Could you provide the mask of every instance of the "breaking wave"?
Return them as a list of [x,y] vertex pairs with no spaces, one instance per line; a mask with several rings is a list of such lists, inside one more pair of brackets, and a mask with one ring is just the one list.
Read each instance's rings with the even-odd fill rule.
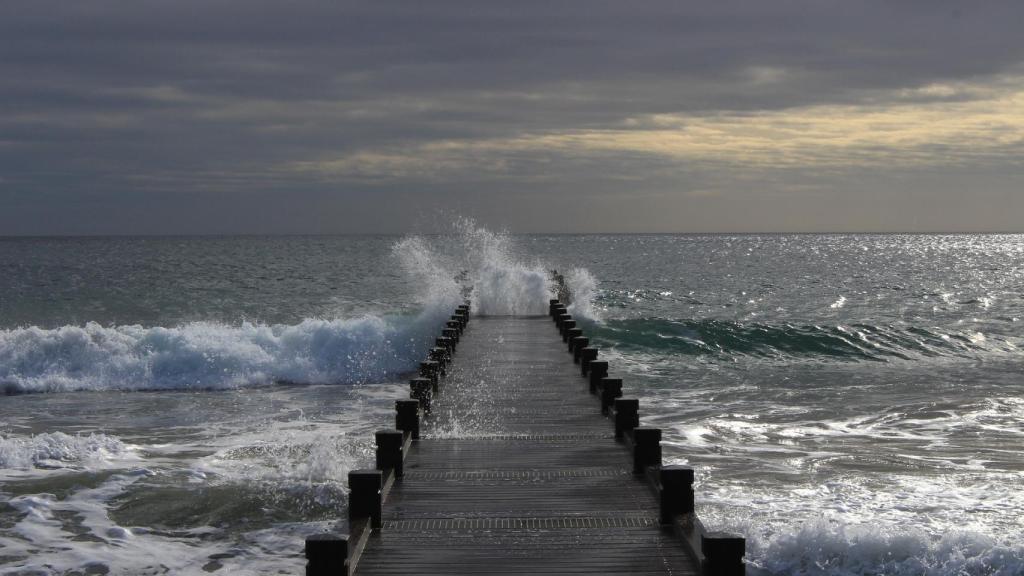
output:
[[1004,340],[988,339],[980,332],[944,330],[924,327],[862,324],[836,325],[814,325],[750,323],[710,319],[696,320],[628,319],[607,321],[595,328],[595,336],[608,340],[624,350],[657,350],[692,355],[714,354],[737,355],[771,358],[828,358],[847,361],[880,361],[949,356],[970,357],[985,351],[1015,349],[1015,345]]
[[[541,263],[527,264],[515,258],[509,237],[478,227],[472,220],[462,219],[456,225],[455,233],[437,237],[410,236],[400,240],[392,247],[392,257],[403,281],[415,287],[418,313],[350,318],[307,318],[296,324],[193,322],[170,327],[131,325],[104,326],[94,322],[49,329],[26,327],[0,330],[0,387],[6,394],[90,390],[221,389],[275,383],[345,383],[382,382],[413,369],[432,344],[439,325],[465,296],[472,299],[476,315],[544,315],[553,290],[548,270]],[[586,271],[576,270],[569,277],[581,291],[576,306],[582,316],[590,309],[594,281]]]

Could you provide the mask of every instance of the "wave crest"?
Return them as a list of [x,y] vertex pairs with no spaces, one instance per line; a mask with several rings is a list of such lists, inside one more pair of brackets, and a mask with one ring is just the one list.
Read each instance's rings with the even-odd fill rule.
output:
[[661,350],[694,355],[710,354],[741,355],[770,358],[828,357],[848,361],[882,361],[920,357],[961,356],[967,357],[1000,345],[998,341],[988,339],[976,332],[948,332],[924,327],[862,324],[840,325],[812,325],[749,323],[712,319],[692,320],[632,319],[628,320],[610,320],[596,327],[596,336],[610,340],[623,349]]

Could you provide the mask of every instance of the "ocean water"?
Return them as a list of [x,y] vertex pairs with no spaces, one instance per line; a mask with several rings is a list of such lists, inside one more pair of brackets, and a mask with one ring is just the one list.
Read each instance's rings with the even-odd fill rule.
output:
[[643,423],[663,427],[665,460],[696,466],[698,513],[709,527],[744,534],[751,574],[843,574],[1024,575],[1024,396],[1022,338],[1024,311],[1024,235],[655,235],[507,236],[461,221],[449,235],[396,237],[0,238],[0,497],[0,574],[301,574],[303,538],[345,516],[347,471],[372,459],[372,431],[391,421],[392,408],[440,322],[461,297],[453,275],[465,269],[473,282],[475,313],[544,314],[550,288],[546,270],[563,271],[577,297],[574,309],[624,382],[627,395],[640,397]]

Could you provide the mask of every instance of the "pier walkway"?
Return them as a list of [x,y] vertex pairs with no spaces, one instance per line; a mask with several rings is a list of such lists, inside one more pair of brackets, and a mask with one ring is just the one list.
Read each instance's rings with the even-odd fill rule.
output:
[[[459,326],[458,345],[450,362],[426,363],[423,373],[431,383],[412,381],[414,401],[398,402],[397,430],[378,433],[378,471],[354,471],[350,477],[350,538],[344,542],[344,568],[324,558],[331,546],[341,544],[333,534],[307,540],[308,574],[636,574],[742,574],[742,549],[736,558],[725,558],[743,540],[727,535],[706,534],[692,513],[692,469],[660,466],[659,430],[637,428],[636,400],[620,400],[621,380],[608,379],[603,361],[593,390],[550,317],[538,317],[475,317]],[[654,448],[639,446],[641,435],[653,438]],[[719,570],[704,556],[717,554]],[[579,337],[579,329],[565,336]]]

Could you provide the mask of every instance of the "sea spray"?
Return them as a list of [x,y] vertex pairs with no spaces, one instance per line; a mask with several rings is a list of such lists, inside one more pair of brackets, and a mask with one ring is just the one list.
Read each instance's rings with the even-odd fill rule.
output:
[[91,468],[104,465],[112,461],[122,461],[132,456],[132,449],[116,437],[97,433],[86,435],[71,435],[61,432],[53,432],[24,437],[0,437],[0,469],[63,468]]
[[[417,308],[413,313],[373,315],[345,318],[307,318],[295,324],[266,324],[256,321],[234,323],[195,321],[172,326],[147,326],[132,324],[105,326],[96,322],[46,329],[34,326],[0,329],[0,388],[8,394],[86,390],[149,390],[226,389],[283,382],[344,384],[386,381],[414,368],[432,342],[438,327],[462,299],[464,288],[470,291],[475,313],[487,315],[517,315],[544,314],[552,290],[548,268],[540,263],[527,264],[516,258],[509,236],[479,227],[470,219],[457,220],[453,234],[434,237],[405,236],[390,248],[396,275],[411,286]],[[578,269],[569,274],[570,285],[576,292],[574,314],[593,317],[594,280],[587,271]],[[462,285],[455,279],[461,275],[465,279]]]

